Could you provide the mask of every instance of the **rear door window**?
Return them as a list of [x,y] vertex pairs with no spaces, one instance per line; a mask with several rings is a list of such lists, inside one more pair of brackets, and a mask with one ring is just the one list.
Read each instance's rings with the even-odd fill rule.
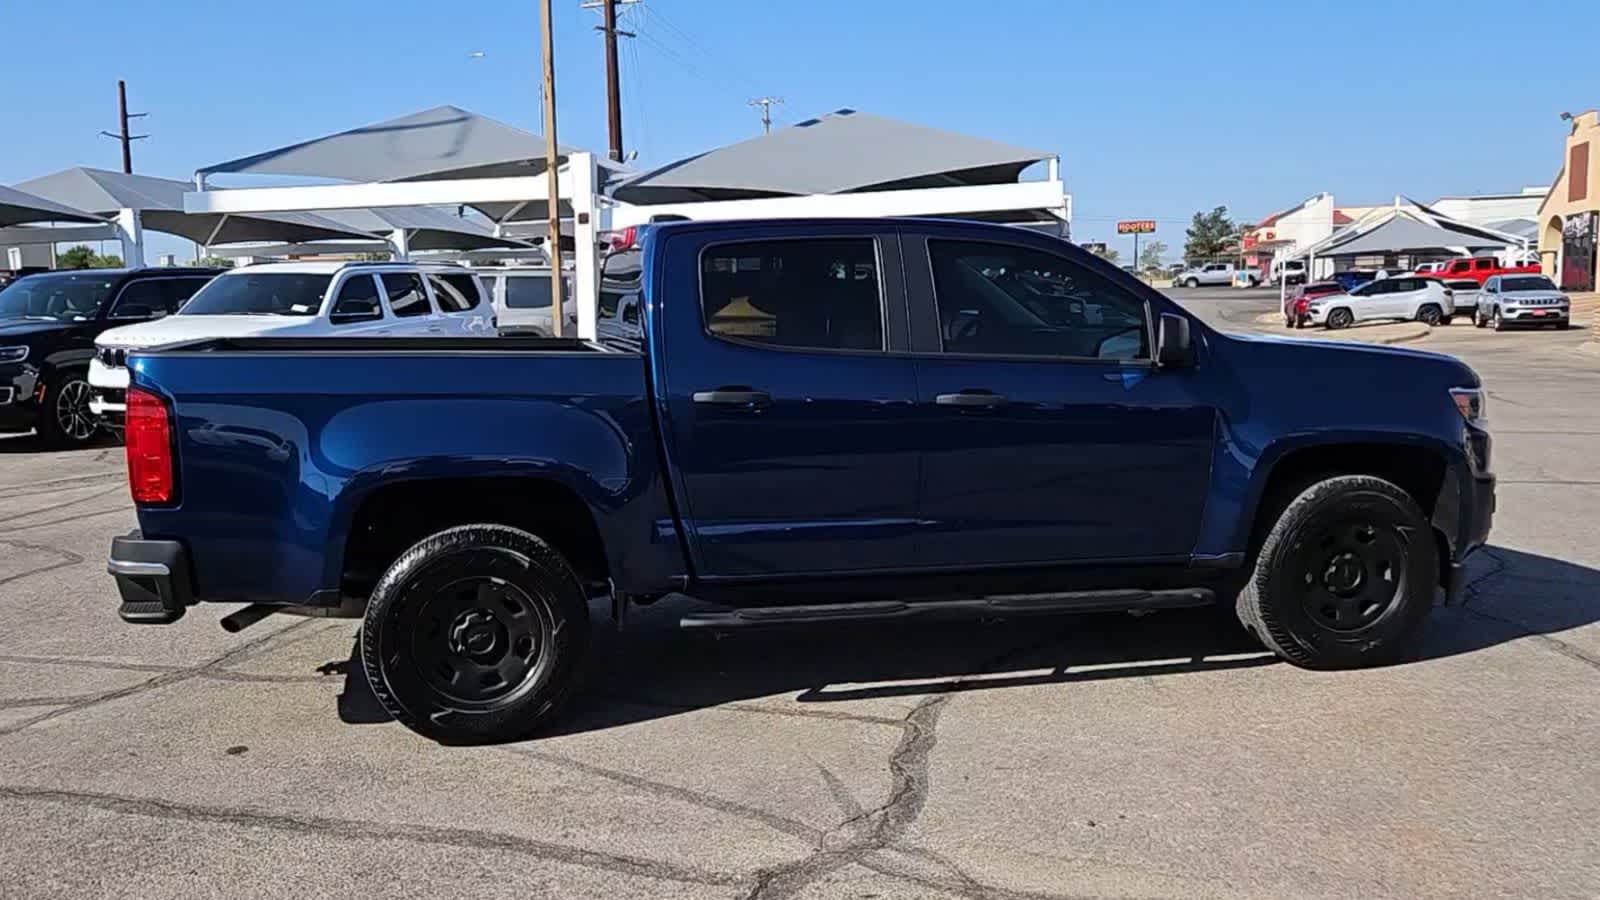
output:
[[505,278],[505,305],[507,309],[549,310],[552,305],[552,288],[549,274],[507,274]]
[[477,281],[468,273],[428,273],[427,278],[441,312],[447,313],[464,312],[477,307],[482,300]]
[[431,311],[422,279],[418,274],[406,272],[391,272],[380,275],[385,290],[388,295],[390,309],[395,316],[403,318],[427,315]]
[[110,312],[110,317],[114,319],[142,320],[164,315],[169,311],[169,294],[166,280],[145,279],[130,282],[122,290]]
[[1479,259],[1473,261],[1473,271],[1488,271],[1493,269],[1496,264],[1495,260],[1485,258]]
[[840,350],[882,350],[884,346],[884,310],[876,242],[873,238],[829,238],[724,244],[708,248],[702,256],[701,289],[704,320],[709,333],[723,339],[799,349]]
[[356,274],[349,277],[344,283],[340,290],[330,315],[333,324],[342,324],[360,321],[372,321],[381,319],[383,315],[376,279],[371,274]]

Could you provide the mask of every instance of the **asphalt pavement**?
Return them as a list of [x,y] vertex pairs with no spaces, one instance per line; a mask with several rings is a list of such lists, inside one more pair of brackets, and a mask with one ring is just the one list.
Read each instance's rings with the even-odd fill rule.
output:
[[[589,679],[570,717],[548,737],[492,749],[430,744],[386,719],[352,663],[353,622],[273,618],[234,636],[217,627],[224,608],[201,608],[171,627],[124,626],[103,561],[110,537],[134,526],[118,447],[47,453],[28,439],[0,440],[0,888],[5,897],[715,897],[719,898],[1596,897],[1600,889],[1600,503],[1600,364],[1575,350],[1583,331],[1492,334],[1457,323],[1412,346],[1462,355],[1488,384],[1501,500],[1490,547],[1473,560],[1466,606],[1436,609],[1410,661],[1360,673],[1311,673],[1272,660],[1204,611],[984,623],[835,627],[715,638],[674,628],[686,600],[645,608],[620,635],[601,619]],[[1253,321],[1277,301],[1274,292],[1173,292],[1221,327],[1285,333]]]

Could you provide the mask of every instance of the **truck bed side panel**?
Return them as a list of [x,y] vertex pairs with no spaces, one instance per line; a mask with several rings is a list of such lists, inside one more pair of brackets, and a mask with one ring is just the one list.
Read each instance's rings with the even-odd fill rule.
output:
[[191,546],[198,596],[208,600],[302,603],[314,593],[339,588],[344,542],[360,502],[377,487],[411,479],[451,477],[537,477],[559,481],[588,505],[609,551],[613,577],[623,589],[644,591],[667,586],[684,565],[665,497],[646,391],[644,361],[637,355],[589,352],[395,351],[329,353],[251,350],[243,352],[169,352],[134,358],[133,382],[176,400],[180,506],[139,511],[145,536],[181,538]]

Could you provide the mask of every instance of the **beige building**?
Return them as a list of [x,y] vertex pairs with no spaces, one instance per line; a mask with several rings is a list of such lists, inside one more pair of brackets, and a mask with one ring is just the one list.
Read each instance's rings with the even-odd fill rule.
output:
[[1597,288],[1597,234],[1600,230],[1600,112],[1589,110],[1572,118],[1572,128],[1565,140],[1562,167],[1539,209],[1538,247],[1544,271],[1567,291],[1591,291]]

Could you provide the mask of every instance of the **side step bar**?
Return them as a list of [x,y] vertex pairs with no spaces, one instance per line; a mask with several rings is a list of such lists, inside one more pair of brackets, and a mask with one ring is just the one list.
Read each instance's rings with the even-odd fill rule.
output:
[[1102,611],[1136,611],[1205,606],[1215,602],[1215,593],[1208,587],[1160,590],[1112,590],[1049,594],[1026,594],[923,601],[865,601],[850,603],[753,607],[687,614],[680,619],[681,629],[715,629],[757,628],[854,621],[881,621],[912,618],[977,618]]

